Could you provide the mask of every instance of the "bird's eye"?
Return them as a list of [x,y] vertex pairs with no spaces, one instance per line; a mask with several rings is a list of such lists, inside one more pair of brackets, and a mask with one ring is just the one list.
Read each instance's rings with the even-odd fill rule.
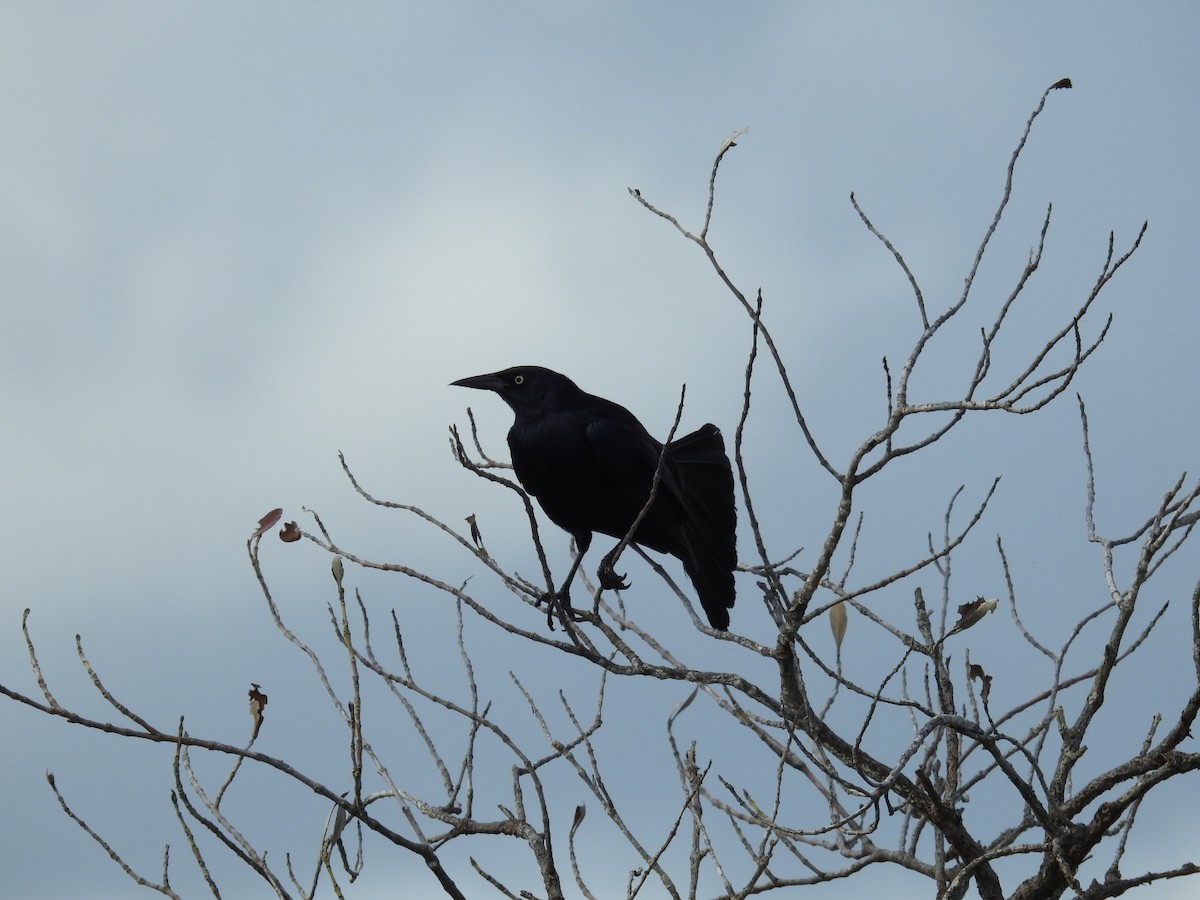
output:
[[514,385],[519,386],[523,384],[525,380],[524,376],[519,374],[513,377],[513,381]]

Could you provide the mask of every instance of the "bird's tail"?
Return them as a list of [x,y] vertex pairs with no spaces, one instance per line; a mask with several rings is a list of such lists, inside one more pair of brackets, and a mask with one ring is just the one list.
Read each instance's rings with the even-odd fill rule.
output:
[[720,431],[715,425],[707,424],[696,431],[669,443],[667,452],[688,507],[688,518],[685,528],[687,545],[681,559],[712,627],[721,630],[727,630],[735,597],[733,572],[736,567],[736,516],[733,474]]

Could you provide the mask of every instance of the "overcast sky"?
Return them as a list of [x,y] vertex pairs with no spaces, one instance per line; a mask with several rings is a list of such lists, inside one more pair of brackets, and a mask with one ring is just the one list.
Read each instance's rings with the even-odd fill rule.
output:
[[[980,312],[960,334],[968,344],[1034,243],[1047,202],[1055,205],[1045,267],[1007,358],[1068,317],[1099,271],[1110,229],[1121,248],[1150,220],[1144,248],[1104,295],[1089,335],[1113,312],[1114,332],[1077,386],[1089,404],[1102,488],[1099,511],[1111,533],[1132,529],[1180,472],[1197,467],[1196,261],[1200,122],[1200,8],[1190,3],[584,3],[175,3],[5,4],[0,12],[0,280],[4,313],[0,336],[0,680],[35,693],[19,627],[24,607],[59,699],[104,716],[74,655],[74,635],[118,696],[166,729],[185,714],[193,733],[245,741],[245,686],[262,681],[287,744],[262,739],[265,752],[304,754],[314,679],[270,625],[243,541],[266,510],[316,508],[349,548],[465,578],[453,552],[406,519],[367,508],[344,480],[338,450],[375,495],[418,504],[454,524],[476,511],[496,545],[524,554],[519,509],[466,474],[447,454],[446,429],[471,404],[497,456],[510,415],[498,400],[447,387],[450,380],[523,362],[546,365],[631,408],[653,432],[667,432],[681,384],[687,383],[686,428],[711,419],[731,434],[738,412],[748,324],[696,248],[630,198],[628,187],[698,227],[713,153],[736,128],[750,128],[723,165],[712,237],[731,275],[748,293],[758,289],[815,428],[837,461],[882,423],[881,357],[903,358],[918,323],[907,281],[850,208],[850,191],[907,257],[934,309],[955,299],[1001,190],[1005,164],[1041,91],[1065,75],[1076,87],[1052,94],[1018,169],[1016,198],[980,281]],[[882,566],[917,554],[958,484],[977,500],[995,474],[1006,480],[980,544],[981,594],[1002,595],[991,537],[1001,532],[1026,562],[1035,622],[1055,640],[1103,594],[1097,552],[1083,542],[1078,414],[1069,394],[1037,423],[989,421],[872,493],[874,558]],[[59,810],[42,777],[50,769],[79,812],[153,876],[167,840],[182,871],[190,866],[169,815],[170,753],[79,731],[0,702],[0,865],[8,897],[128,897],[136,888]],[[831,483],[772,412],[779,395],[766,378],[750,449],[778,549],[817,546],[831,518]],[[263,553],[295,616],[323,639],[328,561],[315,551],[269,544]],[[1176,865],[1195,849],[1196,825],[1155,819],[1156,865]],[[434,598],[409,602],[406,585],[367,577],[379,608],[437,617]],[[315,842],[321,813],[290,813],[290,788],[267,817]],[[746,576],[733,628],[762,636],[769,623]],[[930,398],[962,382],[950,352],[918,383]],[[1179,628],[1194,562],[1163,572]],[[429,896],[411,860],[397,860],[399,882]],[[1131,689],[1150,696],[1172,677],[1166,668]],[[567,544],[552,534],[553,567],[565,571]],[[682,610],[664,600],[661,621],[682,628]],[[1069,538],[1072,557],[1046,549]]]

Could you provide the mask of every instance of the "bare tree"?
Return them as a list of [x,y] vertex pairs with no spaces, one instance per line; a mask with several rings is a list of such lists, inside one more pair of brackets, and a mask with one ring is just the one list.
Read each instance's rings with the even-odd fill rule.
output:
[[[336,784],[254,746],[270,725],[265,689],[250,687],[251,737],[243,747],[194,735],[183,726],[159,729],[112,694],[77,646],[91,683],[117,714],[91,716],[60,704],[43,678],[33,640],[24,632],[39,696],[0,687],[11,699],[79,726],[172,747],[179,831],[213,896],[220,896],[213,855],[227,853],[254,870],[278,897],[340,895],[362,870],[370,839],[418,857],[447,896],[516,896],[741,897],[850,877],[876,866],[898,867],[933,882],[938,897],[1034,898],[1118,896],[1135,887],[1200,871],[1190,860],[1161,871],[1127,871],[1127,846],[1147,795],[1200,768],[1200,754],[1183,749],[1200,705],[1200,580],[1190,596],[1189,628],[1174,630],[1194,659],[1184,703],[1167,714],[1122,715],[1119,730],[1140,732],[1136,745],[1103,739],[1108,693],[1167,611],[1150,583],[1190,537],[1200,515],[1200,484],[1179,476],[1127,534],[1111,537],[1095,515],[1097,485],[1083,397],[1076,396],[1087,485],[1086,539],[1099,547],[1107,596],[1089,606],[1085,589],[1065,604],[1076,624],[1059,646],[1049,646],[1022,623],[1022,596],[1001,537],[994,541],[1008,596],[985,599],[960,586],[952,563],[978,537],[999,483],[955,490],[923,553],[890,572],[859,577],[856,561],[865,518],[862,488],[981,416],[1037,414],[1064,395],[1107,336],[1112,319],[1094,323],[1096,300],[1140,245],[1146,227],[1122,250],[1111,234],[1102,267],[1064,318],[1024,360],[997,366],[992,351],[1041,264],[1052,217],[1048,207],[1034,246],[1005,295],[978,298],[977,273],[1010,201],[1017,162],[1052,90],[1071,87],[1065,79],[1043,92],[1008,163],[1003,191],[956,301],[933,309],[903,255],[850,197],[863,224],[890,252],[911,288],[918,337],[899,364],[883,359],[884,416],[843,460],[828,450],[810,420],[764,312],[764,297],[743,291],[726,272],[709,240],[719,168],[739,136],[727,140],[713,160],[702,226],[694,232],[635,189],[633,198],[697,246],[746,316],[750,346],[733,452],[750,539],[742,543],[741,616],[756,590],[774,625],[769,642],[709,629],[668,571],[641,554],[727,665],[714,669],[685,661],[696,645],[680,635],[652,634],[619,603],[589,587],[595,603],[572,616],[531,614],[553,582],[533,505],[470,423],[469,440],[451,427],[450,451],[466,470],[511,493],[523,508],[542,576],[531,580],[509,569],[490,550],[473,515],[462,530],[417,507],[373,497],[341,461],[353,488],[371,504],[418,519],[455,547],[476,574],[455,583],[412,564],[366,558],[341,545],[316,513],[312,532],[289,522],[280,535],[330,554],[336,597],[327,607],[334,649],[320,649],[293,631],[276,601],[260,557],[260,542],[279,516],[264,518],[246,546],[277,631],[307,657],[344,729],[345,768]],[[751,484],[743,451],[758,378],[777,378],[786,393],[788,417],[838,496],[822,543],[807,555],[760,524],[757,505],[768,485]],[[321,846],[301,867],[273,859],[226,813],[225,796],[265,768],[323,799],[330,811]],[[455,653],[441,653],[437,672],[413,660],[412,647],[431,641],[422,623],[394,610],[384,623],[360,590],[347,590],[348,563],[408,579],[453,607]],[[957,388],[917,397],[913,374],[967,306],[991,310]],[[610,754],[631,728],[641,749],[661,740],[678,780],[674,805],[650,809],[623,785],[631,771]],[[1003,604],[1024,640],[1011,646],[1012,673],[972,663],[965,633],[984,634]],[[863,683],[841,659],[850,614],[887,636],[882,675]],[[532,682],[480,652],[470,636],[481,633],[542,670],[592,673],[586,693],[548,677]],[[1030,657],[1047,661],[1052,676],[1005,710],[990,707],[992,680],[1008,683]],[[62,807],[138,883],[173,897],[168,854],[156,879],[141,875],[69,806],[49,776]],[[648,725],[635,698],[674,696],[666,722]],[[205,784],[192,762],[198,752],[230,761],[224,777]],[[398,715],[406,722],[403,753],[386,725]],[[832,652],[813,637],[822,620],[834,629]],[[444,685],[446,662],[453,663],[458,687]]]

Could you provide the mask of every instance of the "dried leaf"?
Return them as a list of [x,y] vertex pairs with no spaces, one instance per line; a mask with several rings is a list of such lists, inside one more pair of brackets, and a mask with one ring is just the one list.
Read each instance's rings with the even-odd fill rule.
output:
[[986,599],[980,596],[976,600],[962,604],[958,608],[959,620],[950,632],[952,634],[968,629],[979,622],[983,617],[997,608],[999,600],[995,599]]
[[971,679],[978,679],[981,684],[981,697],[984,704],[987,705],[991,687],[992,677],[986,673],[982,666],[975,664],[971,664],[968,669],[968,677]]
[[570,830],[570,836],[573,837],[576,831],[583,822],[586,815],[586,806],[583,804],[579,804],[575,810],[573,820]]
[[478,527],[475,514],[471,514],[464,519],[468,524],[470,529],[470,533],[473,541],[477,547],[482,547],[482,540],[480,531]]
[[845,635],[848,624],[848,615],[846,610],[844,601],[840,601],[829,608],[829,620],[837,650],[840,652],[843,639]]
[[280,539],[284,542],[294,542],[299,540],[302,535],[297,523],[293,521],[288,523],[280,530],[279,535]]
[[1063,78],[1051,86],[1050,90],[1061,89],[1069,89],[1074,87],[1070,78]]
[[276,524],[282,516],[283,510],[280,508],[276,508],[265,515],[259,520],[257,528],[252,534],[252,538],[259,537]]
[[718,156],[726,152],[727,150],[737,146],[737,141],[740,137],[748,132],[748,127],[743,127],[738,129],[726,138],[722,144],[718,152]]
[[671,713],[668,718],[668,726],[670,727],[678,716],[691,705],[698,695],[699,690],[699,686],[695,686],[688,695]]
[[332,844],[340,841],[342,833],[348,821],[348,815],[343,807],[339,805],[336,809],[334,820],[330,833],[329,840]]
[[248,693],[249,701],[249,711],[253,721],[253,728],[252,737],[256,737],[263,722],[265,708],[268,703],[268,696],[260,690],[260,684],[252,683]]

